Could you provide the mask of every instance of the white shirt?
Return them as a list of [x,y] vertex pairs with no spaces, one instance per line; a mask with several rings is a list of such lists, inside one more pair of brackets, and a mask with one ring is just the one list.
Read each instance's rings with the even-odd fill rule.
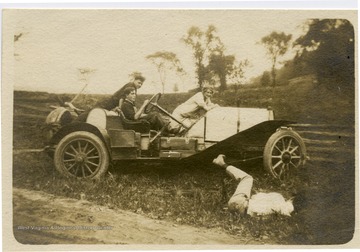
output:
[[240,205],[245,203],[242,197],[238,197],[241,195],[245,195],[249,199],[247,213],[251,216],[256,216],[269,215],[276,212],[283,215],[290,216],[294,209],[293,205],[292,200],[287,200],[279,193],[274,192],[266,193],[261,192],[251,196],[250,198],[252,188],[253,180],[252,176],[241,170],[233,166],[229,165],[226,169],[227,173],[236,180],[240,181],[234,194],[228,203],[236,203],[238,200]]
[[201,93],[203,92],[199,92],[180,105],[173,111],[173,115],[180,115],[181,117],[190,118],[196,118],[200,116],[201,109],[205,111],[202,112],[207,112],[203,108],[206,106],[211,104],[210,98],[205,99],[203,94]]

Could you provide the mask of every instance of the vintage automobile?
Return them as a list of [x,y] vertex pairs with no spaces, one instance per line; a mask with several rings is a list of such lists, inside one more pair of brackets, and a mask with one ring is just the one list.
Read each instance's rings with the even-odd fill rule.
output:
[[47,151],[53,156],[55,167],[62,175],[74,177],[100,179],[107,171],[110,163],[125,160],[156,161],[171,160],[178,162],[208,163],[219,154],[226,154],[228,163],[241,162],[262,159],[264,168],[276,179],[286,180],[292,172],[303,166],[306,160],[306,148],[302,139],[290,126],[293,122],[281,120],[274,120],[274,112],[270,109],[226,107],[219,107],[212,110],[190,127],[184,125],[158,104],[161,94],[155,94],[150,100],[145,109],[146,113],[156,110],[179,123],[184,129],[181,134],[166,134],[161,131],[150,130],[149,124],[143,121],[136,122],[127,120],[122,114],[98,108],[92,109],[87,117],[86,122],[77,122],[74,118],[81,112],[70,103],[65,106],[55,108],[47,117],[46,123],[49,130]]

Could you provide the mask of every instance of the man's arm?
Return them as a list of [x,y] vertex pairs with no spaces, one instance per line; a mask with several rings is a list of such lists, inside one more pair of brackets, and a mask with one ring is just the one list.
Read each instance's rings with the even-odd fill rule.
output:
[[135,120],[139,120],[137,119],[141,118],[142,115],[144,111],[146,106],[149,102],[149,100],[145,100],[143,104],[137,112],[136,112],[134,116]]
[[130,82],[126,84],[112,95],[112,99],[117,103],[121,98],[124,98],[124,92],[126,88],[131,87],[135,88],[136,91],[136,88],[134,84],[135,83]]
[[197,105],[207,111],[208,111],[214,108],[219,106],[219,105],[211,103],[211,100],[210,103],[209,103],[205,101],[204,102],[204,97],[202,93],[201,92],[197,93],[194,97],[194,100]]
[[126,102],[124,102],[121,108],[122,111],[126,119],[131,120],[135,120],[135,112],[134,108],[130,103]]
[[111,110],[116,112],[119,113],[121,112],[121,110],[124,99],[122,98],[120,98],[118,105],[119,106],[117,106],[113,109]]

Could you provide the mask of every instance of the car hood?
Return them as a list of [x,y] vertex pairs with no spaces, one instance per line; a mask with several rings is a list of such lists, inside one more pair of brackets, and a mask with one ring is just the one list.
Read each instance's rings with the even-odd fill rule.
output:
[[191,161],[205,163],[210,163],[217,155],[221,154],[225,154],[225,155],[236,152],[240,152],[246,147],[252,146],[255,147],[264,147],[266,143],[272,134],[276,132],[279,127],[296,123],[294,122],[283,120],[272,120],[260,123],[250,128],[238,133],[223,140],[209,147],[203,151],[191,156],[185,159],[188,161]]
[[267,109],[261,108],[248,108],[226,107],[219,107],[214,109],[207,112],[206,116],[198,121],[189,131],[187,135],[189,137],[204,137],[204,132],[206,140],[219,142],[227,138],[252,127],[262,122],[272,119],[272,112]]

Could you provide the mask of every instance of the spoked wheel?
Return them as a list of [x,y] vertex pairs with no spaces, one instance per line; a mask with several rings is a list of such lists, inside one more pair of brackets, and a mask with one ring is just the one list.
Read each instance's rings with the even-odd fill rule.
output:
[[272,135],[266,143],[263,156],[264,160],[264,166],[267,171],[273,176],[281,180],[285,180],[290,179],[293,174],[305,163],[306,157],[306,148],[304,143],[300,136],[295,132],[289,129],[281,129]]
[[68,177],[89,178],[97,179],[104,175],[108,168],[109,164],[109,157],[107,149],[105,145],[101,139],[93,133],[82,131],[78,131],[69,134],[60,141],[55,150],[54,157],[55,168],[62,174]]

